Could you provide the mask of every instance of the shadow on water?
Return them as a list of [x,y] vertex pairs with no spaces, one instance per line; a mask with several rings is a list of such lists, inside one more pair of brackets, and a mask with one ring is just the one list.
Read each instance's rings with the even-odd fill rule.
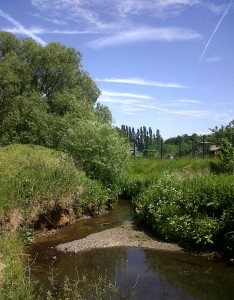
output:
[[32,274],[42,284],[46,287],[49,285],[48,280],[48,274],[53,270],[57,275],[58,282],[64,280],[64,276],[68,276],[72,279],[76,279],[80,275],[84,273],[91,278],[95,271],[106,276],[124,290],[131,290],[136,284],[136,293],[132,299],[195,299],[210,299],[214,300],[227,299],[234,299],[234,269],[226,267],[223,263],[212,262],[202,257],[197,257],[184,253],[177,253],[126,247],[128,248],[121,247],[84,252],[79,254],[65,254],[56,251],[54,247],[60,243],[82,238],[90,234],[120,225],[124,221],[131,218],[131,209],[129,203],[121,200],[116,210],[110,213],[93,219],[79,221],[74,224],[60,230],[50,237],[38,239],[37,244],[30,248],[29,252],[34,260]]

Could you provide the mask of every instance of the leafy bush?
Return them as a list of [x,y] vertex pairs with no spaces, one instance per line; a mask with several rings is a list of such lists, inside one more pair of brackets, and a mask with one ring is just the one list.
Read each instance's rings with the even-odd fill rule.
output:
[[223,138],[222,140],[221,138],[220,152],[218,155],[219,161],[215,162],[214,161],[210,162],[210,171],[216,174],[225,173],[234,174],[234,148],[230,142],[225,138]]
[[[234,205],[234,175],[206,175],[186,176],[176,173],[170,175],[166,173],[156,182],[152,184],[135,199],[134,202],[137,219],[142,222],[146,222],[159,237],[172,241],[177,242],[190,249],[199,250],[218,250],[224,253],[226,249],[232,247],[232,238],[231,231],[233,231],[234,219],[233,215]],[[231,252],[234,256],[234,248],[230,248]]]
[[89,215],[94,215],[99,213],[105,209],[107,209],[111,201],[111,196],[107,189],[104,188],[99,181],[92,180],[88,178],[85,178],[82,182],[82,194],[76,200],[77,207],[80,212]]
[[104,184],[108,186],[110,184],[115,184],[121,177],[128,159],[128,145],[119,136],[115,129],[107,124],[86,121],[76,123],[74,127],[69,129],[67,134],[61,142],[61,149],[69,153],[73,158],[76,164],[82,168],[90,178],[99,180]]

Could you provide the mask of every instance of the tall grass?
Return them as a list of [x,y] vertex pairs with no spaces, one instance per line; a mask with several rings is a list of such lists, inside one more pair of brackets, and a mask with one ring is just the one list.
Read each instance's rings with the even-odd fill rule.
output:
[[165,172],[169,173],[177,172],[181,172],[189,174],[200,173],[206,174],[205,173],[209,172],[209,168],[210,158],[202,159],[188,158],[184,157],[184,158],[175,159],[171,160],[167,159],[157,159],[141,158],[131,159],[126,169],[126,172],[123,180],[122,185],[123,196],[131,198],[136,196],[145,188],[150,184],[155,181],[161,178],[161,177]]
[[[38,146],[28,145],[11,145],[9,146],[0,148],[0,229],[7,226],[9,230],[15,230],[22,224],[35,222],[40,214],[44,214],[56,208],[67,209],[67,210],[74,209],[75,213],[79,215],[85,212],[97,212],[104,209],[108,205],[109,197],[108,191],[97,181],[93,181],[85,176],[84,172],[78,170],[69,156],[64,153]],[[89,211],[85,208],[89,207]]]
[[33,285],[32,281],[28,275],[25,267],[23,263],[23,243],[17,234],[2,233],[0,236],[0,254],[1,256],[0,263],[2,266],[0,273],[0,300],[17,300],[22,299],[29,300],[34,299]]
[[[29,268],[25,266],[22,255],[25,241],[25,237],[31,236],[33,226],[41,215],[45,215],[57,209],[65,210],[74,213],[76,217],[83,213],[94,214],[106,208],[110,203],[110,195],[107,189],[102,186],[99,181],[94,181],[86,177],[82,170],[78,170],[72,160],[67,154],[43,147],[30,145],[12,145],[0,148],[0,300],[63,299],[82,299],[76,286],[75,282],[66,281],[64,285],[60,287],[59,291],[55,291],[46,293],[42,292],[36,296],[34,292],[35,283],[30,278]],[[101,293],[103,286],[103,282],[98,282],[96,292]],[[106,282],[106,287],[113,287]]]
[[57,199],[62,196],[75,191],[80,179],[83,175],[74,166],[70,158],[66,155],[56,151],[42,147],[30,145],[12,145],[0,148],[0,211],[6,208],[8,209],[29,207],[35,204],[35,202],[44,199]]
[[157,176],[161,174],[165,171],[171,172],[176,171],[182,171],[185,169],[189,169],[194,172],[203,171],[208,170],[209,166],[210,159],[206,158],[207,159],[199,159],[183,157],[184,158],[175,159],[171,160],[167,159],[144,159],[146,158],[131,159],[128,166],[127,171],[127,177],[131,179],[131,178],[140,177],[145,179],[153,175],[157,177]]

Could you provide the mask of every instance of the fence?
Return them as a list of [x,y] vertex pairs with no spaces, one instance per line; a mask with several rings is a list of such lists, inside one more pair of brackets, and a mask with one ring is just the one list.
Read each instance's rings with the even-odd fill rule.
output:
[[136,157],[143,157],[148,158],[153,157],[162,159],[165,158],[172,159],[187,156],[204,158],[208,156],[212,156],[218,153],[220,148],[213,143],[205,140],[205,136],[203,136],[202,141],[198,142],[193,141],[189,141],[184,142],[183,139],[179,139],[179,142],[176,144],[167,144],[162,139],[159,145],[147,145],[143,143],[139,146],[137,143],[133,143],[130,148],[131,153]]

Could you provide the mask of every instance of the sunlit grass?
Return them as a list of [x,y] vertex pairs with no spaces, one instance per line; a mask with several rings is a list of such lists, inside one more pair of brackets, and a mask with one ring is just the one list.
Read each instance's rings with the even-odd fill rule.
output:
[[154,174],[156,176],[161,174],[166,171],[170,172],[177,171],[183,171],[189,168],[192,172],[207,171],[209,167],[210,158],[203,159],[183,158],[170,160],[168,159],[146,159],[142,158],[140,159],[131,159],[128,166],[126,176],[130,179],[138,177],[144,179]]
[[133,158],[129,161],[123,181],[122,186],[123,193],[122,195],[123,197],[132,198],[134,197],[151,183],[156,181],[162,177],[164,173],[170,174],[174,172],[178,172],[189,175],[198,173],[203,174],[209,173],[209,166],[210,158],[202,159],[198,159],[192,158],[185,157],[171,160],[167,159],[139,158]]

